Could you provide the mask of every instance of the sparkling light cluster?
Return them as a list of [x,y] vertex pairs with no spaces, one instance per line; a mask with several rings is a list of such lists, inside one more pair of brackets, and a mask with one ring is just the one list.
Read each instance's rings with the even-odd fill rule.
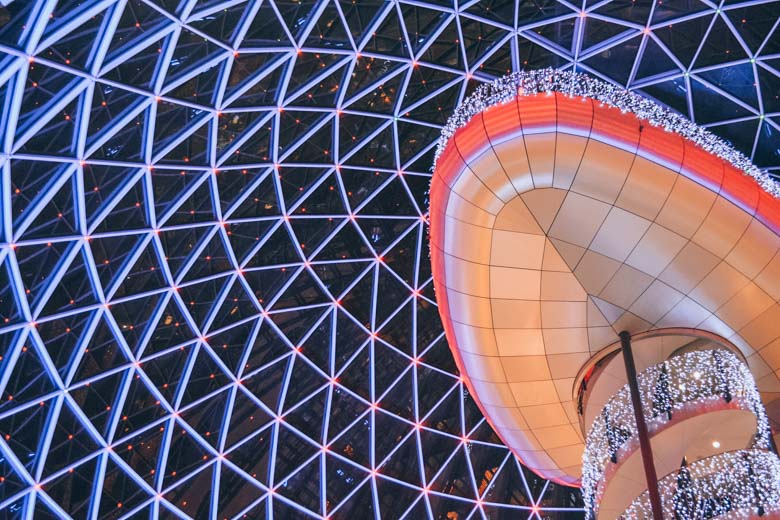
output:
[[[772,452],[761,450],[742,450],[720,454],[696,461],[658,481],[664,518],[712,518],[727,514],[732,518],[748,518],[760,511],[765,514],[780,510],[780,459]],[[645,492],[634,500],[619,518],[623,520],[638,520],[652,518],[649,494]]]
[[[734,401],[738,407],[751,411],[756,415],[757,427],[754,447],[766,449],[770,446],[770,429],[764,408],[750,370],[732,352],[724,350],[708,350],[685,353],[648,368],[637,376],[644,416],[650,432],[669,420],[677,410],[699,403],[721,400]],[[611,397],[588,431],[583,459],[582,488],[586,503],[597,509],[598,486],[610,461],[616,461],[620,448],[637,435],[629,387],[626,385]]]
[[540,70],[515,72],[480,86],[458,106],[442,129],[435,156],[436,162],[451,137],[475,115],[493,106],[511,101],[518,95],[550,94],[558,92],[574,97],[590,98],[603,104],[631,113],[653,125],[678,134],[702,147],[706,151],[721,158],[755,179],[764,190],[776,197],[780,196],[780,186],[766,173],[753,164],[750,159],[726,141],[681,115],[651,100],[623,88],[592,77],[583,73],[546,68]]

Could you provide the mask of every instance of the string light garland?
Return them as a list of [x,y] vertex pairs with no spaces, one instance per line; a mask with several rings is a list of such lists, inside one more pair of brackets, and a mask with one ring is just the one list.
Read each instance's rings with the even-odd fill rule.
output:
[[449,140],[459,128],[464,126],[476,115],[493,106],[512,101],[519,95],[551,94],[557,92],[573,97],[588,98],[633,114],[651,125],[676,133],[700,146],[704,150],[728,162],[756,180],[762,189],[776,197],[780,197],[780,186],[764,171],[755,166],[748,157],[734,148],[731,144],[677,113],[633,92],[582,73],[545,68],[540,70],[515,72],[480,86],[458,106],[442,129],[434,159],[434,167]]
[[[664,518],[685,519],[695,519],[712,518],[728,514],[730,518],[746,518],[780,511],[780,459],[773,452],[753,449],[728,452],[705,458],[683,466],[679,470],[659,480],[658,484]],[[652,518],[649,494],[645,492],[634,500],[621,516],[619,520],[640,520]]]
[[[645,420],[651,432],[672,419],[675,413],[683,408],[701,405],[709,409],[713,403],[722,400],[737,408],[751,411],[756,415],[757,427],[753,447],[759,449],[769,449],[771,432],[766,414],[750,370],[732,352],[724,350],[706,350],[685,353],[648,368],[637,377]],[[636,437],[636,429],[629,387],[625,385],[609,399],[599,415],[594,420],[588,432],[583,456],[582,489],[586,504],[597,510],[597,497],[608,463],[618,463],[621,448]]]

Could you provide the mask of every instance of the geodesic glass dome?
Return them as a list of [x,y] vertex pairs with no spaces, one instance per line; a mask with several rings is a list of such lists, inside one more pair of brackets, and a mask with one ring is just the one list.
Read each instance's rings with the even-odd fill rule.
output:
[[439,320],[427,251],[427,191],[438,132],[457,104],[481,83],[514,70],[553,67],[585,71],[656,99],[725,137],[769,172],[780,172],[780,5],[776,2],[486,1],[482,2],[206,0],[4,0],[0,13],[0,99],[2,103],[0,293],[0,513],[3,518],[345,518],[582,518],[580,491],[545,482],[521,466],[486,423],[458,375]]

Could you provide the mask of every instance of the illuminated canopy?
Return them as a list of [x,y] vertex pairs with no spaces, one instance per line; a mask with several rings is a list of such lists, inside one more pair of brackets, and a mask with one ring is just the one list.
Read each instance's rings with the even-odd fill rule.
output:
[[[713,145],[710,153],[689,138],[601,102],[553,90],[578,78],[551,72],[535,75],[541,87],[528,92],[519,80],[520,93],[463,119],[439,156],[431,188],[431,252],[437,295],[451,347],[480,406],[501,437],[527,465],[545,477],[572,484],[579,482],[583,445],[580,418],[574,401],[581,371],[592,357],[617,341],[617,333],[625,329],[633,334],[667,328],[688,329],[717,335],[735,346],[746,357],[770,409],[780,385],[774,371],[780,369],[779,317],[780,279],[780,202],[734,164],[739,158],[721,159],[729,153]],[[772,183],[751,170],[761,182]]]

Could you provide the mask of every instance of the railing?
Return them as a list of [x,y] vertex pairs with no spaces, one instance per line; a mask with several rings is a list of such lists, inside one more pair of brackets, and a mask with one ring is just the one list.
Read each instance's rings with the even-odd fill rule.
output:
[[[659,480],[658,484],[664,519],[704,520],[726,515],[731,518],[763,516],[780,510],[780,460],[775,453],[763,450],[743,450],[718,454],[683,466],[679,470]],[[619,520],[644,520],[653,518],[648,492],[645,492],[634,500],[621,516]]]
[[[752,411],[757,417],[757,429],[754,447],[766,449],[770,446],[768,421],[751,373],[747,367],[729,350],[708,350],[685,353],[648,368],[637,376],[644,416],[651,434],[685,408],[694,408],[700,406],[711,409],[715,404],[722,403]],[[582,489],[586,503],[595,510],[599,486],[610,463],[616,464],[629,446],[634,446],[636,438],[636,427],[628,384],[610,398],[588,431],[583,459]]]

